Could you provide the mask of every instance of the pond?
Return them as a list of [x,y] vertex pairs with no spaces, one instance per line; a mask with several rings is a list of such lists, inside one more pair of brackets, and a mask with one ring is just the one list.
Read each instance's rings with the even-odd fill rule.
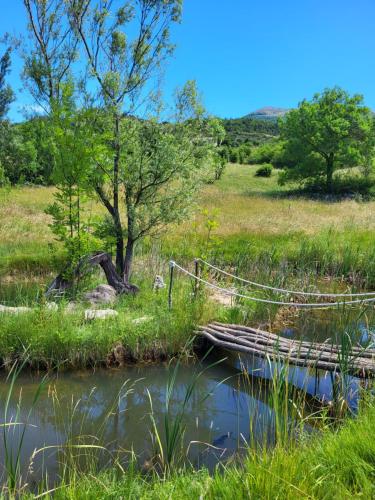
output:
[[[23,479],[34,487],[48,471],[49,481],[57,479],[61,470],[59,463],[63,461],[64,445],[88,443],[100,444],[107,449],[99,455],[99,461],[102,466],[109,465],[116,453],[124,466],[129,462],[132,450],[140,467],[144,468],[154,455],[152,436],[151,412],[162,437],[165,412],[166,384],[172,368],[165,365],[151,365],[129,366],[120,370],[83,371],[57,374],[48,379],[33,409],[33,400],[40,384],[40,377],[30,374],[22,374],[17,380],[9,402],[7,421],[27,423],[21,454]],[[270,389],[262,383],[247,384],[238,373],[223,362],[213,367],[211,359],[192,365],[179,365],[170,411],[173,416],[180,410],[194,370],[204,370],[198,381],[187,407],[185,418],[186,425],[185,440],[188,451],[185,461],[196,467],[205,466],[212,470],[217,463],[224,461],[234,454],[242,454],[248,445],[266,444],[271,446],[275,439],[276,420],[274,411],[270,405]],[[8,446],[15,452],[21,437],[23,425],[7,429]],[[10,386],[4,375],[0,375],[0,420],[4,421],[5,399]],[[3,451],[0,455],[3,482],[5,477]]]

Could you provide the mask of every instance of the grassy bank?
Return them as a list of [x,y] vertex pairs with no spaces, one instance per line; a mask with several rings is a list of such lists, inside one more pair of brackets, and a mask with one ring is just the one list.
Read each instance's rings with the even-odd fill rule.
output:
[[42,305],[36,307],[30,312],[18,315],[2,314],[0,324],[0,364],[10,366],[16,360],[24,360],[27,356],[28,364],[35,369],[66,368],[76,368],[112,365],[117,365],[128,362],[134,362],[162,360],[183,352],[186,344],[191,337],[197,324],[208,320],[214,315],[213,310],[203,299],[193,300],[191,294],[191,287],[183,286],[176,286],[173,295],[173,310],[168,310],[168,299],[166,290],[155,293],[148,288],[135,297],[124,297],[114,306],[119,316],[105,320],[85,320],[83,304],[72,311],[66,309],[66,303],[61,304],[58,310],[52,312]]
[[64,499],[129,498],[155,499],[177,499],[260,498],[264,499],[283,498],[343,499],[355,497],[373,498],[375,494],[375,442],[373,438],[375,430],[375,406],[368,406],[356,420],[347,420],[343,427],[338,430],[327,429],[324,433],[298,445],[280,446],[271,451],[249,451],[242,465],[226,465],[211,476],[204,470],[193,472],[187,470],[178,472],[166,478],[155,475],[145,477],[135,470],[124,471],[114,470],[98,474],[83,475],[73,474],[69,483],[61,483],[53,493],[53,498]]

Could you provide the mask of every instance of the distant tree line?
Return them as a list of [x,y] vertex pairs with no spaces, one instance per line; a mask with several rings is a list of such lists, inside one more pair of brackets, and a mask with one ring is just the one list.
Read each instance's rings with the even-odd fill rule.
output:
[[245,143],[250,144],[257,145],[271,139],[279,134],[279,128],[277,120],[265,120],[248,117],[242,117],[244,118],[230,119],[224,119],[223,124],[226,134],[223,144],[229,147],[236,147]]

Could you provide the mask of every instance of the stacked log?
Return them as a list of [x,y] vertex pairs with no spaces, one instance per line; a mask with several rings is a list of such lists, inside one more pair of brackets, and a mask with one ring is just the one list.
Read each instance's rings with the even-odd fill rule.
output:
[[352,345],[347,348],[328,342],[319,343],[290,339],[268,332],[253,328],[240,325],[226,324],[214,322],[206,326],[199,328],[199,333],[209,342],[216,346],[246,354],[276,361],[280,361],[297,366],[314,368],[332,372],[344,372],[362,378],[375,377],[375,349]]

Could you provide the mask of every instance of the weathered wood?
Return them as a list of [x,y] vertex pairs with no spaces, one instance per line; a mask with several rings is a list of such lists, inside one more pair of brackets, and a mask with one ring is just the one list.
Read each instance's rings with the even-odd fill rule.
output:
[[[233,338],[230,334],[222,333],[206,327],[204,331],[209,333],[219,339],[223,339],[238,345],[243,345],[252,349],[256,352],[260,349],[262,350],[265,356],[274,357],[282,357],[292,363],[298,360],[299,361],[306,360],[326,365],[326,363],[332,363],[339,364],[338,359],[329,355],[324,351],[320,351],[316,349],[306,352],[302,352],[294,347],[287,349],[274,344],[274,345],[269,344],[267,345],[261,344],[236,337]],[[351,361],[351,365],[357,369],[366,368],[366,362],[360,358],[354,358]]]
[[[296,342],[309,349],[311,345],[315,345],[315,343],[299,340],[288,339],[279,335],[269,332],[263,330],[241,325],[235,324],[225,324],[218,322],[214,322],[211,324],[216,326],[215,327],[219,328],[221,327],[227,329],[229,328],[240,333],[237,333],[241,335],[254,334],[259,335],[262,337],[268,336],[268,337],[281,342],[283,341],[288,342]],[[342,352],[338,346],[328,343],[330,339],[327,340],[317,345],[321,346],[325,345],[330,348],[334,352]],[[363,347],[353,346],[351,348],[351,352],[363,353],[364,349]],[[370,349],[365,352],[374,353],[370,355],[375,354],[375,349]]]
[[95,252],[89,256],[81,259],[74,270],[70,279],[66,278],[66,271],[64,271],[57,276],[49,286],[45,295],[48,297],[52,295],[62,294],[75,285],[73,284],[81,279],[91,270],[98,265],[102,268],[105,274],[108,284],[114,288],[117,294],[131,293],[135,293],[139,290],[136,286],[124,282],[117,272],[110,255],[106,252]]
[[[242,331],[238,328],[234,329],[232,325],[222,326],[224,325],[213,323],[211,327],[218,331],[226,332],[241,339],[251,339],[262,345],[270,345],[277,346],[281,350],[286,349],[290,351],[296,350],[301,353],[317,351],[325,353],[330,356],[333,354],[341,354],[342,352],[339,346],[328,343],[328,341],[321,343],[307,342],[294,339],[287,339],[287,338],[259,330],[255,333],[247,331],[246,332]],[[367,358],[372,359],[375,355],[375,349],[366,349],[362,347],[351,346],[351,355],[361,355],[362,358]]]
[[354,347],[348,352],[343,352],[339,346],[326,343],[312,343],[285,338],[268,332],[238,325],[228,325],[215,322],[203,327],[199,327],[198,334],[203,336],[214,345],[227,349],[244,353],[254,356],[283,362],[302,367],[311,367],[327,371],[338,372],[344,370],[353,375],[362,378],[375,376],[375,349],[369,349]]

